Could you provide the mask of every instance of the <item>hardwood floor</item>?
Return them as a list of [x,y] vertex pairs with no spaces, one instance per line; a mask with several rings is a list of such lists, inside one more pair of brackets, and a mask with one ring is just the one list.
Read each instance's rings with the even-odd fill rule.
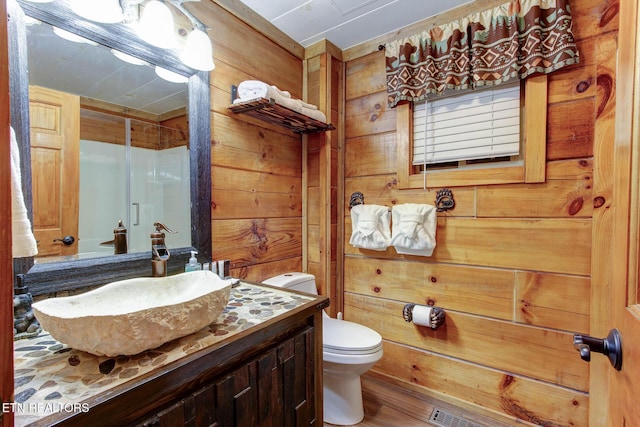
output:
[[[467,412],[450,404],[426,397],[400,387],[370,375],[363,375],[362,382],[365,417],[356,427],[433,427],[438,426],[428,422],[434,408],[442,409],[468,422],[473,426],[486,427],[509,427],[509,425],[492,419]],[[323,427],[335,427],[331,424],[325,423]]]

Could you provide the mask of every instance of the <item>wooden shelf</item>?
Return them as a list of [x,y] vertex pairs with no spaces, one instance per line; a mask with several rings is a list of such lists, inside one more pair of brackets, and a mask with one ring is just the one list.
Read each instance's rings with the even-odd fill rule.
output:
[[279,125],[302,134],[333,130],[336,128],[331,124],[322,122],[309,117],[278,104],[273,99],[261,98],[258,98],[233,104],[229,108],[233,113],[240,114],[244,114],[274,124]]

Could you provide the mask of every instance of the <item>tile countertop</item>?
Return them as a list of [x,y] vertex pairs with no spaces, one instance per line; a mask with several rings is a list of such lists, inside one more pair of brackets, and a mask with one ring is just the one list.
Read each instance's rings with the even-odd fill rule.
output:
[[169,342],[155,349],[145,351],[137,355],[112,357],[98,356],[72,349],[56,340],[44,331],[36,337],[14,341],[15,391],[15,403],[11,409],[15,413],[15,427],[27,426],[36,421],[43,421],[45,417],[61,412],[88,411],[88,404],[83,402],[195,352],[224,340],[242,331],[285,313],[314,299],[314,297],[273,288],[243,282],[231,290],[229,302],[216,322],[193,334]]

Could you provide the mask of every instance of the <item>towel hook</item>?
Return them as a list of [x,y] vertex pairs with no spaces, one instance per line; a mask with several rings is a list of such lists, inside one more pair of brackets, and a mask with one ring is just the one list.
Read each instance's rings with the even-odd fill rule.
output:
[[441,212],[449,210],[455,208],[455,202],[452,191],[446,188],[439,190],[436,194],[436,208],[437,212]]
[[353,192],[351,196],[349,205],[351,209],[352,208],[357,205],[364,204],[364,195],[360,192]]

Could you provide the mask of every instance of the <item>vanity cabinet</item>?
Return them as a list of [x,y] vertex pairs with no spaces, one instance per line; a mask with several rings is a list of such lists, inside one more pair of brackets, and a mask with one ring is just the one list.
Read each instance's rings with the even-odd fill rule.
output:
[[279,427],[320,425],[316,417],[316,401],[314,368],[315,362],[315,328],[307,327],[294,336],[285,340],[245,363],[220,376],[207,385],[161,410],[157,414],[135,425],[139,427],[214,426],[240,426],[244,427],[267,426]]
[[[267,286],[242,282],[233,291],[227,307],[217,321],[199,332],[138,355],[112,358],[94,356],[59,344],[48,335],[23,340],[15,350],[17,379],[16,400],[35,407],[44,405],[55,395],[60,403],[80,403],[88,410],[68,413],[62,412],[35,417],[16,416],[16,427],[49,427],[53,426],[96,427],[130,426],[135,427],[186,426],[251,427],[322,426],[322,310],[330,304],[328,298],[293,292]],[[43,366],[49,366],[47,371],[38,370]]]

